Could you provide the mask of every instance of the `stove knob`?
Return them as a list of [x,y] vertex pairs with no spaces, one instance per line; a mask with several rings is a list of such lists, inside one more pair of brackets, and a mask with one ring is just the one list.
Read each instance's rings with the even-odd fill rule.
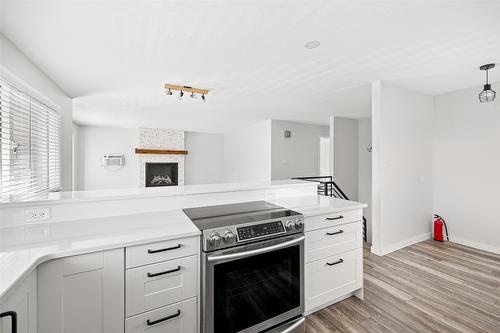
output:
[[301,219],[296,219],[295,222],[295,227],[297,230],[301,230],[303,226],[303,220]]
[[222,239],[225,244],[230,244],[234,242],[236,238],[235,234],[232,232],[228,230],[229,231],[226,231]]
[[213,246],[217,246],[220,245],[221,241],[221,236],[216,232],[215,232],[211,234],[209,238],[209,244]]
[[294,227],[294,222],[291,220],[290,220],[286,222],[285,227],[287,231],[292,231]]

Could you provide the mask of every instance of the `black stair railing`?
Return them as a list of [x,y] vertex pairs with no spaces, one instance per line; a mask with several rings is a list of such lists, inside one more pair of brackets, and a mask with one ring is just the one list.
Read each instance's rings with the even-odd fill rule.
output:
[[[296,177],[291,179],[310,181],[318,183],[317,187],[318,189],[318,195],[330,196],[346,200],[350,200],[347,196],[333,179],[333,176],[317,176],[313,177]],[[363,215],[363,239],[366,243],[367,240],[366,219]]]

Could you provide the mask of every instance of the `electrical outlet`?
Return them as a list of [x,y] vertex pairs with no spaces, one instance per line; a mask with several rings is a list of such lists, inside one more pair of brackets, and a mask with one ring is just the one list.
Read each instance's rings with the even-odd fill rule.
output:
[[33,209],[25,210],[24,212],[25,218],[25,222],[34,222],[45,221],[50,220],[50,208],[41,208],[37,209]]

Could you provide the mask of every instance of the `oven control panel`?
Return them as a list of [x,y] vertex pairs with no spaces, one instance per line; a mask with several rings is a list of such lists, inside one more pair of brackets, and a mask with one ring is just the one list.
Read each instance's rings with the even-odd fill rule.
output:
[[237,228],[237,232],[238,238],[241,241],[258,238],[275,234],[285,233],[285,229],[282,221],[272,221],[274,222],[262,223],[264,224],[253,225],[242,227]]
[[259,241],[280,236],[304,232],[304,217],[299,214],[278,219],[271,219],[262,221],[230,226],[207,229],[202,231],[202,247],[203,251],[213,251],[245,244],[249,242]]

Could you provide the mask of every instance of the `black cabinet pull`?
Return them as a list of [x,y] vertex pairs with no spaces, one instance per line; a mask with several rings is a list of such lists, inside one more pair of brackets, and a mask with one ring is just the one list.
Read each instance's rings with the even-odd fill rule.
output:
[[163,252],[171,250],[178,249],[181,247],[181,244],[177,244],[179,245],[167,248],[155,250],[148,249],[148,254],[152,254],[156,253]]
[[343,259],[339,259],[338,261],[331,263],[327,262],[326,264],[330,266],[333,266],[344,262]]
[[340,230],[336,232],[328,232],[325,234],[331,236],[334,235],[341,234],[345,231],[342,230]]
[[147,325],[150,326],[166,321],[170,319],[172,319],[176,317],[180,316],[181,312],[180,310],[177,310],[177,313],[166,317],[155,320],[152,321],[148,319],[147,321]]
[[0,313],[0,318],[6,317],[9,316],[11,317],[11,332],[13,333],[17,333],[17,313],[14,311],[8,311],[6,312]]
[[175,272],[181,270],[181,266],[178,266],[177,268],[161,272],[155,273],[149,273],[148,271],[147,276],[149,277],[153,277],[162,275]]
[[334,220],[343,219],[343,217],[341,214],[340,216],[334,217],[328,217],[325,219],[331,221]]

